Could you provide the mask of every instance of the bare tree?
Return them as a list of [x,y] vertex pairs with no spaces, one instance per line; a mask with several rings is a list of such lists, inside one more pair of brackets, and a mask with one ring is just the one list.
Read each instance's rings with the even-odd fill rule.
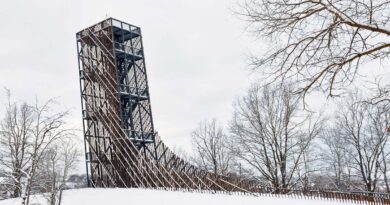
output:
[[[306,147],[307,146],[304,142],[299,144],[301,150],[305,150],[303,154],[302,155],[300,164],[297,168],[296,174],[294,182],[291,186],[300,188],[303,190],[311,190],[313,187],[316,174],[320,173],[321,169],[319,162],[320,162],[320,156],[318,153],[318,149],[316,139],[313,139],[310,146]],[[318,129],[323,129],[319,127],[318,127]]]
[[325,176],[327,176],[331,186],[330,187],[343,191],[353,189],[352,180],[352,175],[353,177],[351,162],[352,161],[351,154],[349,148],[348,141],[342,134],[339,128],[332,124],[328,129],[324,129],[321,135],[321,139],[324,146],[321,150],[321,155],[323,162],[323,166],[325,170]]
[[[389,106],[390,102],[390,85],[384,86],[382,86],[382,84],[380,80],[377,80],[375,83],[376,87],[371,90],[374,90],[375,92],[374,97],[371,99],[370,99],[369,103],[374,104],[381,104],[387,106]],[[388,127],[388,132],[390,132],[390,127]]]
[[[296,0],[289,1],[282,0],[247,0],[242,5],[242,10],[238,12],[249,22],[252,29],[258,35],[270,40],[272,44],[263,57],[253,59],[253,68],[266,74],[265,82],[271,82],[288,79],[298,84],[298,92],[305,94],[312,89],[318,87],[325,88],[330,96],[334,95],[334,90],[342,89],[346,84],[353,81],[362,63],[374,60],[387,58],[390,51],[390,1],[386,0]],[[382,91],[383,95],[389,91]]]
[[[232,148],[234,153],[237,158],[251,168],[255,170],[260,177],[268,182],[278,191],[287,190],[297,177],[297,170],[305,170],[300,168],[305,165],[304,156],[312,144],[313,139],[317,136],[320,130],[322,122],[319,118],[315,118],[312,113],[305,112],[300,108],[299,98],[291,94],[291,89],[287,86],[280,88],[272,88],[267,86],[262,88],[256,85],[251,88],[246,96],[237,100],[233,119],[230,126],[232,134],[231,138],[234,145]],[[307,176],[306,173],[301,173],[300,176]]]
[[[378,80],[379,79],[375,80],[375,87],[370,90],[374,90],[374,97],[373,97],[370,99],[365,101],[366,103],[371,104],[376,106],[385,107],[390,107],[390,85],[384,86],[381,83],[380,79]],[[388,123],[387,132],[390,133],[390,123]],[[388,114],[388,122],[390,122],[390,114]],[[390,191],[390,189],[388,186],[388,190]]]
[[211,171],[216,175],[222,174],[222,175],[227,173],[232,163],[232,157],[230,153],[228,148],[225,146],[227,142],[227,137],[224,132],[222,127],[218,126],[216,119],[212,119],[214,120],[201,122],[197,128],[192,132],[192,142],[194,146],[195,152],[195,156],[193,160],[196,164],[206,170]]
[[23,196],[23,204],[28,205],[31,193],[35,191],[36,185],[40,183],[37,180],[37,170],[43,159],[44,154],[51,144],[60,139],[73,134],[72,130],[64,128],[66,124],[64,120],[68,113],[67,111],[63,112],[54,112],[52,108],[54,101],[50,100],[42,105],[36,103],[32,106],[25,103],[19,106],[18,103],[11,102],[10,93],[7,89],[8,104],[5,107],[6,112],[4,117],[0,123],[0,156],[0,167],[12,192],[13,197]]
[[70,173],[75,169],[77,164],[79,155],[79,151],[76,146],[72,141],[72,139],[61,139],[60,141],[52,145],[47,149],[45,153],[39,169],[40,181],[41,187],[43,184],[43,191],[47,200],[49,205],[60,205],[62,201],[63,190],[67,188],[67,184],[66,183]]
[[365,103],[362,103],[362,97],[356,92],[349,94],[348,99],[340,103],[340,108],[336,119],[337,127],[342,132],[340,133],[347,141],[346,149],[348,149],[351,156],[354,168],[362,181],[365,190],[371,192],[376,191],[381,172],[381,168],[385,161],[384,156],[387,156],[389,151],[387,146],[389,142],[389,135],[386,131],[388,124],[388,119],[389,107],[378,106]]
[[52,99],[41,105],[37,103],[33,106],[31,106],[32,109],[33,121],[31,130],[29,130],[31,136],[29,141],[30,147],[28,154],[29,165],[27,169],[22,171],[25,176],[26,180],[25,184],[22,190],[23,198],[23,202],[25,205],[29,205],[30,196],[33,189],[34,182],[40,162],[43,158],[46,151],[54,142],[62,138],[65,138],[73,134],[71,130],[65,128],[66,123],[64,119],[68,114],[68,111],[62,112],[53,112],[51,109],[54,102]]
[[7,103],[5,106],[5,115],[0,124],[0,168],[2,171],[5,178],[3,183],[7,183],[8,191],[11,192],[11,197],[20,197],[21,193],[23,170],[27,169],[29,163],[28,150],[30,147],[29,143],[30,135],[30,131],[32,127],[33,119],[31,107],[24,103],[19,106],[11,101],[11,95],[9,90],[6,90],[7,94]]
[[[382,113],[380,114],[384,117],[381,119],[386,127],[385,128],[386,130],[384,134],[389,136],[390,134],[390,98],[388,97],[390,93],[390,89],[382,88],[379,86],[377,86],[378,90],[380,90],[376,92],[378,93],[377,98],[371,99],[369,105],[374,106],[378,106],[380,110],[381,109],[386,113]],[[386,145],[385,145],[381,152],[381,157],[383,162],[381,165],[381,171],[383,175],[383,179],[385,186],[387,192],[390,193],[390,187],[388,175],[390,170],[389,171],[390,155],[390,148]]]
[[383,179],[385,186],[387,194],[388,193],[390,193],[390,186],[389,182],[388,173],[390,171],[388,166],[390,159],[389,155],[390,153],[388,152],[384,152],[388,150],[383,149],[381,153],[381,157],[383,161],[382,165],[381,166],[381,171],[383,175]]

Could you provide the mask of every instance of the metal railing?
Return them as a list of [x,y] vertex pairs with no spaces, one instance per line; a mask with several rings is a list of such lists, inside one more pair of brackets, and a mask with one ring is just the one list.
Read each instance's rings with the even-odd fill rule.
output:
[[137,48],[132,47],[128,45],[127,45],[117,42],[116,41],[114,45],[116,50],[123,52],[127,54],[134,55],[138,57],[142,57],[142,50]]

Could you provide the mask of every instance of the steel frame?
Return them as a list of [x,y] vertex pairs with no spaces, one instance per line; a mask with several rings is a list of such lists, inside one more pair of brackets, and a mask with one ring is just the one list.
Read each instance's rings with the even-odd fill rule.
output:
[[[109,18],[103,21],[76,33],[79,70],[86,164],[89,187],[140,187],[191,190],[214,192],[242,193],[254,195],[258,193],[280,193],[280,190],[276,190],[262,184],[255,180],[245,178],[232,174],[224,176],[216,175],[196,167],[177,156],[167,147],[156,133],[154,129],[142,41],[141,29],[113,18]],[[363,201],[372,200],[372,196],[365,196],[359,195]],[[390,204],[390,196],[380,196]],[[330,197],[325,192],[321,192],[323,197]],[[299,194],[309,193],[300,190]],[[336,198],[341,196],[337,195],[332,198]]]

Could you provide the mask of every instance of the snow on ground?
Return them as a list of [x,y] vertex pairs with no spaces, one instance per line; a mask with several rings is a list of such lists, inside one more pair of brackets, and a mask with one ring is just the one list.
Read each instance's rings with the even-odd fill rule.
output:
[[[128,205],[133,204],[154,205],[209,205],[258,205],[260,204],[273,205],[350,205],[355,204],[348,202],[339,202],[316,199],[303,199],[285,198],[287,197],[281,198],[265,196],[258,197],[238,195],[214,194],[210,194],[189,192],[167,191],[160,190],[138,189],[92,189],[80,189],[68,190],[64,192],[64,197],[62,205]],[[0,201],[0,205],[20,205],[21,203],[20,199],[10,199],[6,200]],[[45,201],[40,195],[33,198],[31,205],[32,204],[37,204],[46,205]]]

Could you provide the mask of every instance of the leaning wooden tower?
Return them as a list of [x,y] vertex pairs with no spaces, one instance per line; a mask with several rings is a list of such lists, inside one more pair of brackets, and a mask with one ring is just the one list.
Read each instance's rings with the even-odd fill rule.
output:
[[201,170],[176,156],[160,139],[155,132],[152,115],[149,90],[140,28],[112,18],[103,21],[76,33],[79,67],[80,85],[86,162],[88,181],[88,187],[139,187],[162,188],[177,188],[203,190],[252,192],[242,187],[251,185],[252,181],[244,181],[238,177],[230,176],[216,176],[204,170]]

